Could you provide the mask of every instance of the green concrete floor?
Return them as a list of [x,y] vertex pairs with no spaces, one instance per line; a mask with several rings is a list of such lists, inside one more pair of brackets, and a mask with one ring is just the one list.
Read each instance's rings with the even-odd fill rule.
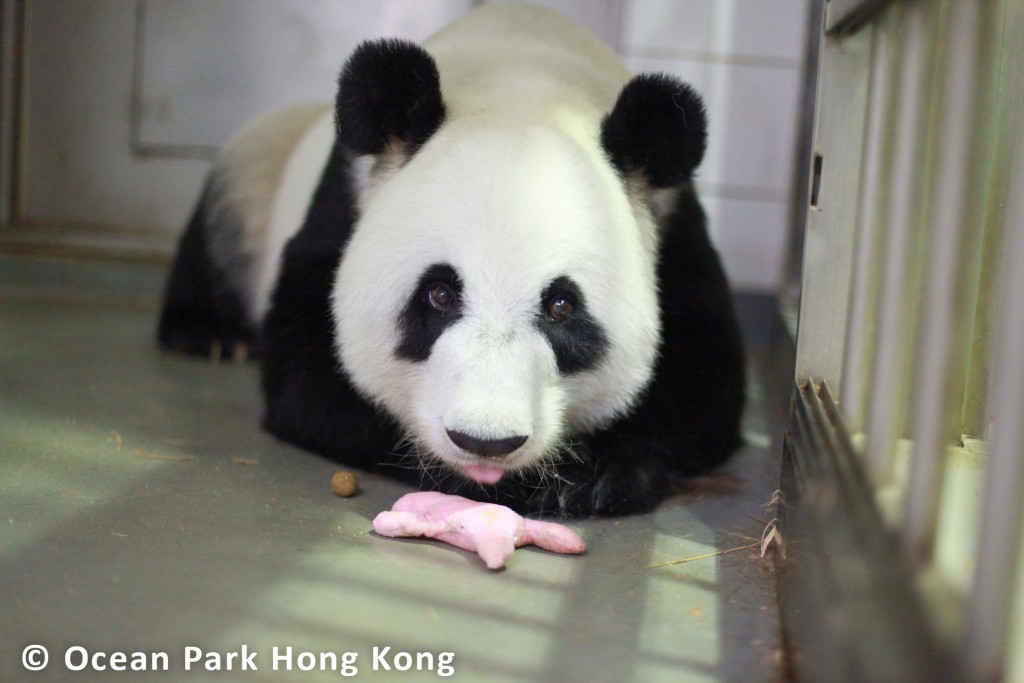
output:
[[[340,500],[328,488],[335,464],[276,441],[259,430],[258,372],[254,365],[213,364],[159,352],[154,346],[155,303],[162,273],[159,269],[0,257],[0,657],[0,680],[303,680],[339,680],[339,671],[298,671],[299,653],[337,653],[339,670],[348,651],[357,653],[355,680],[412,681],[440,679],[438,653],[454,652],[452,680],[527,682],[775,681],[783,677],[773,564],[746,546],[760,539],[778,472],[758,346],[753,347],[751,406],[745,423],[749,444],[727,469],[647,516],[573,523],[589,545],[587,555],[569,558],[531,549],[518,550],[504,571],[492,573],[472,554],[433,542],[386,539],[371,533],[371,519],[407,490],[385,478],[361,473],[362,495]],[[142,674],[67,670],[65,652],[76,662],[83,650],[92,653],[167,652],[168,671]],[[201,663],[184,670],[188,646],[223,655],[246,647],[259,671],[206,672]],[[434,671],[374,671],[373,647],[434,656]],[[49,666],[39,674],[25,671],[21,653],[32,643],[49,649]],[[291,674],[272,655],[294,648]],[[676,564],[663,563],[728,551]]]

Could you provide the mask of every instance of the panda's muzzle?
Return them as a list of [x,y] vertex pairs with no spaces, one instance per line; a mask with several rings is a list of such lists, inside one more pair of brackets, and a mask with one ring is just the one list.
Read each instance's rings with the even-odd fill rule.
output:
[[517,450],[528,440],[528,436],[515,436],[499,439],[482,439],[451,429],[445,429],[449,438],[460,449],[484,458],[498,458],[506,456]]

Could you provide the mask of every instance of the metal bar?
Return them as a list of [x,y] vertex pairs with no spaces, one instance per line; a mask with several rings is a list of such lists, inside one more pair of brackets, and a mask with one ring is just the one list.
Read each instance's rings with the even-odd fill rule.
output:
[[1008,180],[1013,163],[1013,147],[1006,142],[1013,139],[1015,120],[1010,104],[1015,96],[1020,97],[1019,84],[1024,77],[1024,48],[1020,41],[1020,27],[1024,21],[1024,4],[1015,0],[991,0],[986,5],[986,20],[989,26],[986,41],[988,46],[986,84],[991,89],[988,126],[982,139],[988,156],[978,174],[985,178],[985,193],[980,195],[985,224],[977,281],[977,304],[972,320],[972,342],[968,353],[965,394],[961,418],[964,433],[983,439],[988,437],[988,387],[991,363],[990,332],[995,323],[993,307],[989,304],[995,299],[996,284],[995,280],[1002,248],[1002,235],[1010,193]]
[[798,378],[819,377],[834,386],[840,385],[843,351],[853,256],[854,231],[850,229],[856,218],[857,191],[852,185],[858,180],[863,147],[862,136],[866,111],[871,36],[867,31],[842,40],[828,39],[823,43],[815,131],[815,153],[823,159],[817,204],[809,209],[806,228],[801,297],[798,326],[796,374]]
[[825,27],[826,33],[841,33],[848,34],[858,30],[873,19],[890,4],[894,0],[832,0],[830,10]]
[[909,311],[905,305],[909,288],[907,280],[916,215],[919,153],[926,134],[922,133],[924,87],[929,71],[929,18],[924,5],[914,4],[906,7],[906,30],[899,78],[891,84],[897,89],[897,116],[889,200],[884,223],[886,237],[881,282],[881,293],[875,344],[875,360],[868,416],[866,450],[870,475],[877,486],[883,486],[891,480],[896,440],[900,435],[903,407],[901,401],[907,374],[905,370],[904,345],[910,334]]
[[922,314],[916,354],[919,362],[915,380],[913,426],[914,451],[905,494],[903,538],[913,562],[925,562],[932,556],[950,431],[949,418],[953,397],[961,395],[953,388],[957,351],[969,337],[957,331],[963,328],[972,303],[959,292],[974,289],[973,283],[963,281],[972,270],[971,236],[980,226],[969,214],[968,194],[976,191],[968,175],[974,140],[973,118],[979,101],[977,68],[981,49],[981,0],[960,0],[950,3],[943,37],[945,74],[938,111],[941,144],[935,144],[937,172],[931,194],[926,281],[922,291]]
[[0,224],[8,224],[14,221],[16,212],[16,189],[15,178],[16,170],[17,128],[20,75],[19,68],[22,25],[18,0],[0,0]]
[[857,215],[856,239],[849,312],[840,387],[840,401],[851,429],[855,432],[863,431],[865,424],[867,385],[871,364],[871,339],[873,331],[870,312],[872,299],[876,289],[872,284],[878,279],[876,251],[881,237],[879,208],[885,166],[884,162],[891,95],[894,90],[890,83],[894,45],[890,25],[881,21],[874,29],[868,91],[869,98]]
[[[1007,654],[1007,640],[1013,605],[1014,581],[1024,528],[1024,423],[1021,419],[1021,407],[1024,403],[1024,353],[1020,344],[1024,336],[1024,308],[1020,304],[1024,286],[1024,189],[1024,107],[1018,106],[1016,115],[1015,172],[1012,176],[1006,219],[997,313],[997,337],[991,382],[990,409],[995,426],[991,446],[988,474],[980,527],[974,588],[968,615],[964,649],[965,681],[1000,681]],[[1023,90],[1017,83],[1016,93],[1018,102]]]
[[866,681],[930,682],[940,680],[950,670],[948,654],[932,629],[901,552],[897,537],[883,525],[858,461],[852,457],[852,445],[825,383],[818,389],[810,382],[794,388],[792,411],[792,431],[787,435],[781,486],[786,500],[780,511],[786,541],[799,551],[799,558],[780,573],[782,607],[792,645],[801,654],[794,662],[796,680],[824,680],[851,683]]
[[784,270],[785,276],[779,291],[779,306],[791,334],[795,337],[798,302],[803,263],[802,264],[808,214],[809,186],[808,180],[811,176],[814,141],[814,125],[820,68],[821,32],[825,0],[811,0],[807,18],[807,43],[805,47],[800,100],[801,104],[797,143],[795,147],[796,159],[794,166],[789,200],[788,231]]

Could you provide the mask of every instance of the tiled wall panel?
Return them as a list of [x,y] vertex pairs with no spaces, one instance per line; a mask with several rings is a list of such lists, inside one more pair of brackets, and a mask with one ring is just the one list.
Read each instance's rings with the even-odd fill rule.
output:
[[774,291],[781,281],[794,167],[808,0],[624,0],[621,48],[624,60],[635,71],[665,71],[691,83],[703,94],[709,115],[709,148],[697,180],[710,220],[711,234],[722,255],[731,280],[737,288]]
[[[175,235],[180,231],[201,184],[212,150],[250,117],[288,102],[331,97],[339,64],[359,40],[386,34],[421,39],[473,5],[476,0],[92,0],[87,3],[28,0],[22,135],[15,216],[22,224],[138,230],[138,234]],[[704,95],[710,119],[709,150],[697,177],[713,220],[711,230],[737,288],[773,291],[779,281],[794,162],[800,76],[808,0],[540,0],[570,16],[616,48],[633,71],[666,71],[691,83]]]

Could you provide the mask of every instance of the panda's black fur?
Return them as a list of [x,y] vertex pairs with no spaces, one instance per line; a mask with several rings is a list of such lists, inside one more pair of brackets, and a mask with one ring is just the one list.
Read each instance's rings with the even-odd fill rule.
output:
[[445,107],[441,98],[439,73],[432,57],[412,42],[386,39],[359,45],[346,63],[339,79],[338,95],[335,103],[336,119],[340,138],[346,141],[346,150],[353,155],[379,154],[391,140],[400,140],[415,148],[422,144],[439,128],[445,117]]
[[[222,268],[211,258],[208,234],[209,230],[224,229],[223,224],[208,225],[215,188],[207,184],[178,246],[178,254],[169,276],[163,308],[158,328],[158,341],[163,347],[193,354],[206,355],[212,352],[216,355],[231,354],[237,349],[245,349],[246,354],[258,348],[256,329],[246,315],[240,294],[232,285]],[[217,217],[223,221],[227,214],[222,214]]]
[[[398,144],[410,159],[445,122],[446,110],[433,57],[415,44],[399,41],[374,41],[359,47],[342,72],[335,109],[339,134],[299,232],[287,244],[270,304],[258,336],[239,296],[209,250],[208,206],[216,184],[209,184],[183,237],[169,283],[158,336],[163,347],[201,354],[253,343],[261,355],[265,429],[284,440],[355,467],[382,472],[414,485],[501,503],[525,513],[575,517],[628,514],[651,510],[687,479],[719,467],[740,444],[740,419],[744,404],[744,353],[726,276],[707,234],[704,215],[690,180],[705,151],[706,127],[703,106],[692,88],[668,76],[637,76],[627,84],[597,132],[609,160],[625,181],[639,174],[650,188],[678,188],[673,205],[661,219],[657,279],[660,287],[661,347],[651,380],[631,411],[596,431],[565,436],[571,454],[550,467],[519,472],[487,486],[457,475],[441,476],[398,447],[407,434],[392,414],[367,400],[338,366],[330,294],[359,215],[354,159]],[[544,334],[555,355],[559,374],[582,373],[602,362],[608,342],[605,327],[588,314],[586,294],[568,277],[543,291],[538,311],[552,295],[568,296],[575,307],[572,326],[553,326]],[[456,308],[437,316],[422,299],[425,283],[446,282],[459,299],[459,274],[447,263],[435,263],[407,301],[400,322],[402,343],[394,353],[414,364],[428,358],[435,342],[460,315]],[[534,324],[545,329],[542,313]]]

